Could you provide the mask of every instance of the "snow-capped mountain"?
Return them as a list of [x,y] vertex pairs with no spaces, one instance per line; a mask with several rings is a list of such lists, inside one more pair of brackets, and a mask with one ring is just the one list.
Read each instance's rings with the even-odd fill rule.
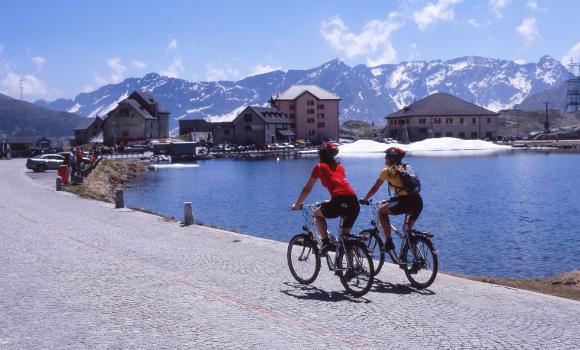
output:
[[351,67],[336,59],[312,69],[302,70],[277,71],[249,77],[238,81],[194,82],[161,76],[153,72],[140,78],[129,78],[118,84],[107,85],[89,93],[81,93],[74,100],[36,101],[40,106],[65,111],[88,117],[103,115],[134,90],[143,89],[152,92],[171,113],[171,128],[176,127],[179,119],[216,118],[233,115],[245,105],[266,105],[272,95],[285,90],[295,84],[315,84],[338,94],[343,99],[340,103],[342,120],[357,119],[381,122],[386,115],[434,92],[446,92],[494,111],[510,107],[521,102],[528,96],[559,85],[567,79],[569,73],[559,61],[547,56],[542,57],[537,63],[520,64],[505,60],[470,56],[447,60],[407,62],[370,67],[363,65]]

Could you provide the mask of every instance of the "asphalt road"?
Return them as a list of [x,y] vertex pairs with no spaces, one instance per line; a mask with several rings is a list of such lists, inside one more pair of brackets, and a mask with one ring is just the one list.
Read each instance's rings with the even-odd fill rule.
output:
[[116,209],[110,204],[78,198],[70,193],[54,191],[55,172],[32,174],[25,171],[24,160],[0,161],[0,349],[125,349],[248,348],[273,349],[304,348],[322,349],[337,348],[396,349],[474,348],[577,349],[580,343],[579,302],[541,294],[471,281],[441,274],[429,290],[421,291],[411,288],[400,269],[389,265],[382,270],[372,291],[364,299],[354,299],[345,294],[339,280],[323,268],[317,281],[310,287],[303,287],[294,281],[287,268],[285,244],[200,226],[180,227],[179,223],[129,209]]

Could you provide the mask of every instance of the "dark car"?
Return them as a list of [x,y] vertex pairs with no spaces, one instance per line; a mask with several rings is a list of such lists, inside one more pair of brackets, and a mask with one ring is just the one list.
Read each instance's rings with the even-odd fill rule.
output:
[[59,165],[64,164],[65,158],[58,154],[43,154],[36,156],[27,160],[26,167],[36,172],[43,172],[46,170],[57,170]]

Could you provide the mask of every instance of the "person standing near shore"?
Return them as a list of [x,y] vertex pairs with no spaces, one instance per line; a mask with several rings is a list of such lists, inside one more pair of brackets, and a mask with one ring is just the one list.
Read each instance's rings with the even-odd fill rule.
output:
[[320,162],[314,166],[308,181],[302,190],[297,200],[292,206],[292,210],[299,210],[318,179],[320,179],[323,186],[327,188],[331,196],[330,200],[323,203],[314,213],[316,224],[322,238],[323,246],[320,253],[323,255],[329,250],[333,248],[328,236],[326,218],[332,218],[343,217],[341,228],[341,232],[344,234],[350,233],[353,226],[360,212],[360,207],[356,193],[347,181],[343,165],[336,161],[335,157],[338,153],[338,149],[336,145],[330,142],[326,142],[320,146],[318,153],[319,154]]

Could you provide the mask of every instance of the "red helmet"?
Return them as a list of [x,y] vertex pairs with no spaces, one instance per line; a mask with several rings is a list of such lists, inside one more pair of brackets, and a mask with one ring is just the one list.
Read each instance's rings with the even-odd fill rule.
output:
[[322,153],[326,153],[334,157],[335,156],[339,153],[339,149],[338,149],[337,145],[332,142],[325,142],[321,144],[319,148],[319,154]]
[[406,155],[406,151],[403,150],[403,149],[396,147],[390,147],[385,151],[386,155],[386,158],[396,158],[400,160]]

